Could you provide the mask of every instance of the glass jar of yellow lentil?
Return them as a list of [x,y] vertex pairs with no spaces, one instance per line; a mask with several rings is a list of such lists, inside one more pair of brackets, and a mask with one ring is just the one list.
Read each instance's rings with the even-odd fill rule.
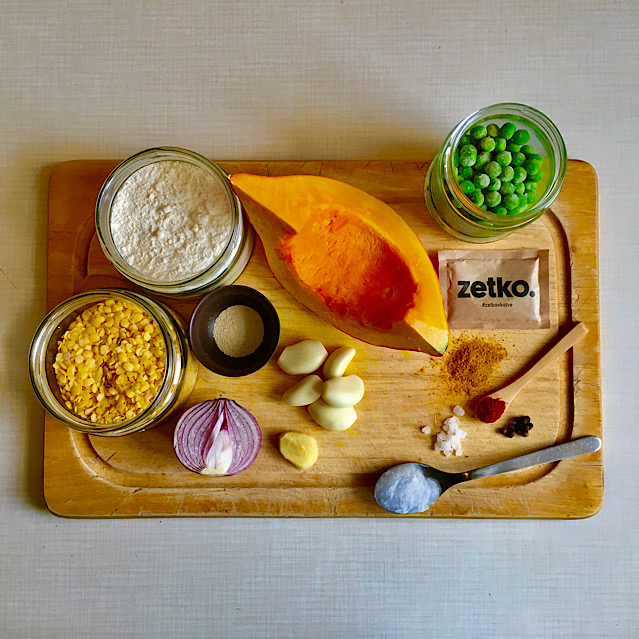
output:
[[[566,146],[560,132],[551,120],[541,112],[524,104],[512,103],[500,103],[481,109],[465,118],[450,132],[438,154],[430,165],[425,182],[425,199],[430,215],[442,229],[458,239],[475,243],[484,243],[498,240],[538,219],[550,206],[559,193],[564,180],[567,166]],[[543,180],[535,184],[536,200],[521,210],[501,211],[505,214],[496,214],[497,208],[490,210],[485,203],[479,206],[473,202],[462,188],[458,174],[459,147],[472,128],[478,125],[502,127],[506,123],[511,123],[527,134],[530,144],[543,160]]]
[[105,288],[77,295],[61,303],[48,314],[37,329],[30,348],[29,363],[31,381],[37,397],[48,412],[75,430],[96,435],[117,436],[141,431],[158,424],[182,405],[192,392],[197,378],[198,364],[190,349],[183,320],[169,308],[143,294],[120,288]]

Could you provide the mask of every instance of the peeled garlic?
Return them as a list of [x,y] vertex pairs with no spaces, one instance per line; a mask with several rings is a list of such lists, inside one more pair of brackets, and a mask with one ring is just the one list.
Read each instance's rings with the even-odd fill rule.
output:
[[345,377],[336,377],[328,380],[324,383],[321,396],[326,402],[332,406],[340,408],[352,406],[356,405],[362,398],[364,394],[364,384],[362,379],[356,375],[350,375]]
[[320,367],[326,359],[328,354],[327,351],[321,342],[314,340],[304,340],[294,345],[288,346],[283,350],[278,360],[278,364],[283,371],[292,375],[304,375],[312,373]]
[[357,418],[356,410],[352,407],[337,408],[330,405],[320,398],[308,406],[309,413],[316,423],[328,430],[335,431],[340,431],[345,430],[354,424]]
[[351,347],[340,347],[330,355],[324,364],[323,370],[323,374],[326,379],[343,376],[347,367],[354,357],[356,353],[355,349]]
[[321,395],[324,383],[318,375],[309,375],[290,388],[283,394],[282,399],[287,405],[294,406],[306,406],[317,400]]

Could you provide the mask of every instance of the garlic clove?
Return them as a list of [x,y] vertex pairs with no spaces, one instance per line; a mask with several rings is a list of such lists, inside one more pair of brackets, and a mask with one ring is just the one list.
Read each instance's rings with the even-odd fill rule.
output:
[[321,342],[314,340],[304,340],[296,344],[288,346],[283,350],[278,360],[278,363],[281,369],[288,374],[295,375],[306,375],[312,373],[322,365],[328,356],[328,352]]
[[330,405],[338,408],[342,408],[356,405],[363,398],[365,390],[363,380],[356,375],[350,375],[345,377],[338,377],[327,380],[323,386],[321,397]]
[[315,422],[328,430],[335,431],[340,431],[345,430],[354,424],[357,418],[356,410],[352,407],[337,408],[330,405],[320,398],[308,406],[309,413]]
[[290,406],[306,406],[317,400],[321,395],[324,383],[318,375],[309,375],[287,390],[282,397],[283,402]]
[[326,379],[343,376],[348,366],[356,354],[356,350],[351,347],[340,347],[331,354],[324,363],[323,374]]

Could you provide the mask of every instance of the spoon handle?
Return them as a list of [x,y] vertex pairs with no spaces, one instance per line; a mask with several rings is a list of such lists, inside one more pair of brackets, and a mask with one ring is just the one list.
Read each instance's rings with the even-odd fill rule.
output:
[[514,398],[523,388],[527,384],[543,370],[584,336],[588,333],[587,327],[582,323],[578,323],[539,360],[528,370],[516,380],[499,391],[491,394],[493,396],[501,399],[507,404],[511,402]]
[[468,472],[468,480],[490,476],[521,469],[595,452],[601,447],[601,440],[595,436],[586,436],[561,444],[553,446],[531,453],[500,462]]

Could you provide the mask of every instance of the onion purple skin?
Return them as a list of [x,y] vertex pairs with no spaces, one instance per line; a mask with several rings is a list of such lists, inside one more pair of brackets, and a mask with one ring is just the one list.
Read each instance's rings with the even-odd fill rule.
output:
[[179,419],[174,432],[174,449],[179,460],[188,470],[201,474],[206,467],[204,459],[204,448],[220,416],[224,417],[222,429],[227,429],[231,443],[232,459],[226,475],[235,475],[247,469],[255,460],[261,447],[262,435],[258,423],[252,414],[233,400],[223,398],[200,403],[189,408]]

